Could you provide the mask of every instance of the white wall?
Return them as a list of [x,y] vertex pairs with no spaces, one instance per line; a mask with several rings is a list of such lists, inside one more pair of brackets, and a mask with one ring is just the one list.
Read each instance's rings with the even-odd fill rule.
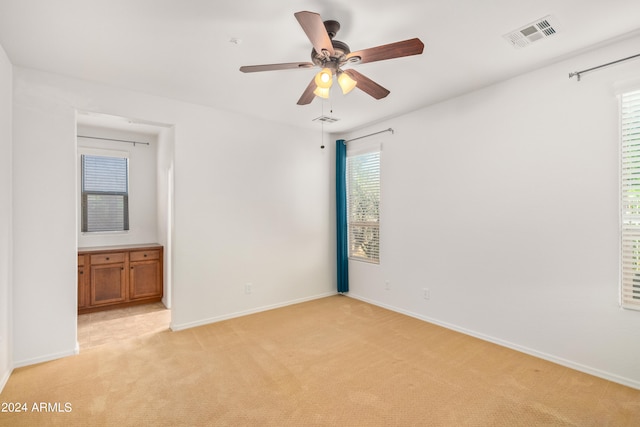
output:
[[[80,162],[80,154],[90,153],[94,150],[107,150],[104,155],[109,155],[108,151],[126,152],[129,159],[129,216],[130,230],[125,232],[93,233],[81,233],[80,221],[78,221],[78,247],[86,247],[110,245],[158,243],[158,219],[159,215],[157,199],[158,195],[158,139],[156,135],[84,125],[77,125],[78,135],[112,139],[107,141],[78,137],[78,162]],[[133,144],[110,140],[114,139],[143,142],[149,144]],[[81,215],[81,202],[79,197],[77,207],[78,217]],[[81,174],[78,170],[78,189],[81,184],[80,178]]]
[[[334,261],[334,237],[331,225],[330,209],[332,193],[330,171],[331,151],[318,148],[318,133],[243,118],[199,108],[191,113],[189,119],[190,126],[175,125],[175,150],[174,283],[172,328],[179,329],[250,312],[258,308],[275,307],[290,301],[300,301],[317,296],[335,293],[335,277],[331,274]],[[246,283],[252,283],[252,294],[245,294]]]
[[[350,295],[540,356],[591,373],[640,388],[640,312],[621,310],[618,305],[618,106],[614,88],[621,82],[639,78],[640,61],[629,62],[582,76],[582,81],[569,80],[567,73],[636,54],[640,39],[635,38],[550,66],[476,92],[359,130],[348,138],[393,127],[396,135],[383,135],[381,214],[381,265],[350,261]],[[423,299],[423,288],[429,288],[430,300]]]
[[[102,86],[27,69],[14,68],[14,187],[16,194],[14,205],[14,361],[19,366],[72,353],[75,345],[76,301],[76,195],[75,110],[92,111],[173,125],[175,143],[173,157],[174,185],[172,326],[176,329],[334,293],[335,285],[332,270],[334,248],[330,216],[331,194],[330,151],[318,149],[317,133],[282,126],[204,107]],[[48,205],[48,222],[41,221],[36,206]],[[246,282],[253,283],[253,292],[247,295],[243,292]]]
[[157,165],[156,171],[157,195],[157,242],[164,246],[164,259],[163,268],[164,280],[163,279],[164,289],[162,302],[168,308],[172,308],[173,259],[172,255],[173,251],[173,233],[174,227],[173,218],[174,206],[173,202],[174,196],[174,188],[173,184],[174,180],[174,166],[173,162],[174,156],[174,143],[175,137],[173,127],[162,129],[158,136]]
[[14,366],[20,366],[73,354],[76,346],[77,308],[77,265],[72,258],[76,258],[76,180],[75,111],[61,99],[55,88],[30,86],[21,76],[20,70],[14,67],[13,108],[13,327]]
[[11,251],[12,247],[12,161],[12,65],[0,45],[0,392],[8,378],[12,368],[11,321],[12,307],[11,303],[12,263]]

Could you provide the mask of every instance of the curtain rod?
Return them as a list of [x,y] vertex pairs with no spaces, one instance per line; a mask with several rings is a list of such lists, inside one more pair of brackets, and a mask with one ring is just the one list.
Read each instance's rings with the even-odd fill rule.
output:
[[370,134],[344,141],[345,145],[348,141],[349,142],[365,138],[376,135],[381,133],[390,132],[393,134],[394,134],[394,130],[392,128],[388,128],[388,129]]
[[83,138],[112,141],[129,143],[134,145],[134,148],[136,144],[150,145],[150,143],[146,142],[133,141],[127,140],[115,139],[109,138],[95,137],[91,136],[77,135],[77,137],[82,138]]
[[639,57],[640,57],[640,54],[636,54],[628,57],[597,66],[587,69],[580,71],[569,73],[569,78],[571,78],[575,76],[577,76],[577,81],[580,81],[580,76],[585,73],[616,64],[625,61]]

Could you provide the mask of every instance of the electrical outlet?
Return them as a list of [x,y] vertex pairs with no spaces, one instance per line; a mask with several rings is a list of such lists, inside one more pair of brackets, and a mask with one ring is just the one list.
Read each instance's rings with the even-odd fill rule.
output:
[[390,290],[390,283],[389,281],[385,281],[385,290]]
[[245,286],[245,294],[247,294],[247,295],[252,293],[252,284],[250,283],[246,283]]
[[425,300],[429,300],[430,298],[430,290],[427,288],[423,288],[423,297]]

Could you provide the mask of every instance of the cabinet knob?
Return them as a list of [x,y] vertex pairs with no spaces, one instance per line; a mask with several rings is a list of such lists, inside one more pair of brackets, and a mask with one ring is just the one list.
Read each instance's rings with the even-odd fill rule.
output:
[[111,258],[107,257],[106,256],[106,260],[109,260]]
[[147,254],[145,252],[144,257],[147,257]]
[[135,267],[131,266],[130,269],[133,270],[134,268]]

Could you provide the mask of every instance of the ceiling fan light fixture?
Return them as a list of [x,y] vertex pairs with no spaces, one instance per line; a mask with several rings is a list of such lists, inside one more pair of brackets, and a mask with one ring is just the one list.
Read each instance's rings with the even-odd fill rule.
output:
[[330,88],[333,82],[332,71],[328,68],[324,68],[316,74],[315,79],[315,83],[318,88],[326,89]]
[[356,87],[357,83],[357,81],[351,78],[347,73],[343,72],[339,72],[338,77],[338,83],[341,88],[344,95],[348,94],[350,92]]
[[330,88],[322,88],[318,86],[314,91],[313,93],[317,96],[326,99],[330,98],[329,97]]

